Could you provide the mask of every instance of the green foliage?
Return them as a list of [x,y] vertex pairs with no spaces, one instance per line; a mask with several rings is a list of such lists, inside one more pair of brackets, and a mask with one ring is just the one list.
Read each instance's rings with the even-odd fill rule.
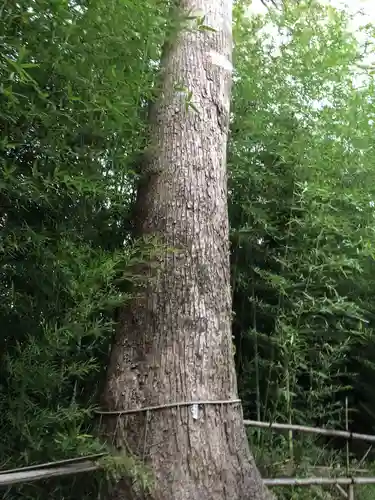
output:
[[[371,500],[374,498],[375,492],[375,485],[363,485],[365,486],[356,487],[355,490],[355,498],[358,498],[358,500]],[[369,475],[373,476],[373,474],[375,470],[375,465],[372,461],[372,463],[368,464]]]
[[117,483],[120,479],[125,477],[130,479],[133,489],[140,494],[152,491],[154,477],[151,471],[146,468],[145,464],[130,453],[127,455],[110,455],[103,457],[100,462],[106,477],[102,484],[102,491],[110,491],[111,487]]
[[[363,79],[363,86],[355,85],[354,74],[362,57],[359,45],[347,29],[345,15],[317,2],[291,2],[278,11],[272,10],[264,17],[246,17],[243,8],[235,9],[235,83],[233,91],[233,116],[229,148],[230,208],[234,302],[234,328],[239,386],[246,413],[252,418],[335,427],[342,426],[344,396],[349,395],[351,404],[358,410],[367,402],[372,409],[373,399],[370,383],[374,374],[373,341],[373,257],[374,249],[373,210],[375,171],[373,156],[373,86],[372,78]],[[302,459],[296,451],[299,447],[306,452],[311,464],[322,443],[300,447],[300,440],[290,435],[284,439],[257,431],[254,447],[263,451],[259,463],[276,460],[274,454],[280,452],[299,464]],[[365,420],[359,412],[351,415],[352,425],[362,431]],[[367,431],[372,432],[375,422],[367,418]],[[320,453],[320,460],[330,460],[326,453]]]
[[[102,450],[103,446],[94,436],[92,409],[97,404],[98,391],[112,338],[114,310],[128,299],[134,279],[132,268],[143,259],[139,247],[130,244],[129,213],[133,202],[134,156],[146,143],[147,102],[153,98],[155,71],[151,63],[159,58],[166,15],[165,2],[154,0],[140,3],[120,0],[81,2],[39,0],[12,2],[5,0],[1,3],[0,98],[0,257],[1,261],[0,314],[0,422],[2,433],[0,444],[0,465],[7,468],[88,454]],[[12,492],[33,499],[38,489],[13,488]],[[39,493],[44,499],[49,493],[43,491]],[[51,486],[57,499],[56,484]]]

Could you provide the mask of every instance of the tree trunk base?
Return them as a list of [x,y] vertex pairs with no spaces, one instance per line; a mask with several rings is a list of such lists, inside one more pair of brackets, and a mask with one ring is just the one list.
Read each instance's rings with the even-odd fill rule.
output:
[[248,461],[249,453],[247,439],[243,427],[240,403],[218,405],[200,405],[196,413],[196,408],[190,407],[169,408],[132,415],[106,416],[106,430],[112,438],[115,447],[135,454],[153,473],[152,484],[148,485],[151,491],[140,491],[138,486],[129,479],[124,479],[118,483],[110,495],[111,500],[269,500],[275,497],[264,487],[252,457]]

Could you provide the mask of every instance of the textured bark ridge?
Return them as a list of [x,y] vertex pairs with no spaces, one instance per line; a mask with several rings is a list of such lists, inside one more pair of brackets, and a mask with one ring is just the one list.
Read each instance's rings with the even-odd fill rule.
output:
[[[179,7],[188,15],[195,11],[214,31],[184,30],[165,55],[163,63],[163,95],[154,110],[152,118],[153,149],[149,159],[149,184],[143,185],[138,208],[138,231],[142,234],[156,234],[174,251],[165,253],[157,275],[130,307],[122,311],[120,325],[112,351],[103,400],[105,410],[124,410],[181,401],[202,400],[234,400],[238,399],[231,338],[231,307],[227,205],[226,148],[229,117],[231,74],[231,0],[182,0]],[[192,407],[175,407],[128,415],[105,417],[105,430],[116,447],[129,449],[150,465],[155,477],[155,484],[150,494],[139,494],[124,481],[120,482],[111,495],[112,500],[141,499],[168,500],[264,500],[272,497],[265,489],[249,451],[242,420],[242,412],[240,403],[201,405],[195,415]],[[186,98],[181,91],[181,84],[191,91],[194,109],[186,104]]]

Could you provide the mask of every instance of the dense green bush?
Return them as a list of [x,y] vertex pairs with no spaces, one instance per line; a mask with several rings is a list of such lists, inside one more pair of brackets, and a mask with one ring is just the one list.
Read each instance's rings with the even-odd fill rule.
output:
[[[351,428],[372,433],[374,428],[373,414],[364,418],[363,405],[371,412],[374,408],[370,382],[374,375],[373,297],[374,213],[373,209],[375,172],[373,149],[373,79],[367,76],[362,87],[354,85],[362,50],[347,28],[345,16],[316,2],[287,3],[280,11],[273,10],[264,17],[248,17],[238,8],[235,18],[235,83],[233,91],[233,116],[229,148],[230,204],[234,309],[234,329],[240,390],[246,414],[249,418],[335,427],[342,427],[345,417],[345,397],[349,396]],[[286,458],[300,464],[330,463],[339,459],[331,456],[335,448],[322,452],[322,441],[289,435],[281,437],[267,432],[254,431],[250,433],[259,464],[264,466],[264,474],[281,473],[275,466]],[[307,498],[316,498],[312,492],[304,490]],[[361,456],[362,446],[354,449]]]
[[106,362],[113,329],[113,313],[117,305],[125,301],[130,288],[129,269],[139,257],[137,249],[129,244],[129,212],[133,199],[133,159],[145,143],[146,104],[153,94],[154,71],[149,62],[158,58],[165,21],[165,6],[159,1],[137,2],[120,0],[81,2],[38,0],[5,1],[1,3],[0,42],[0,208],[1,212],[0,255],[0,424],[2,432],[0,443],[0,462],[2,469],[95,452],[103,447],[92,435],[93,405],[97,404],[97,392]]

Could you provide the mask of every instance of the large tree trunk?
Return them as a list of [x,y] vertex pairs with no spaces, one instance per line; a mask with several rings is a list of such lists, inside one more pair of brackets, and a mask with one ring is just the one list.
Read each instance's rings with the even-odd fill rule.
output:
[[[121,481],[111,495],[111,499],[196,500],[263,500],[271,497],[264,487],[248,448],[237,391],[231,336],[231,306],[227,203],[226,148],[229,117],[231,74],[231,26],[232,2],[228,0],[180,0],[180,9],[187,14],[198,8],[205,17],[204,23],[217,31],[184,30],[169,48],[163,60],[163,95],[153,111],[152,124],[153,147],[148,159],[148,182],[143,185],[139,198],[138,229],[141,234],[155,234],[173,250],[166,252],[156,278],[151,279],[139,298],[121,312],[120,325],[112,351],[103,401],[106,410],[125,410],[188,401],[233,401],[226,403],[203,404],[198,407],[185,405],[115,416],[105,416],[105,428],[116,447],[130,449],[151,466],[156,481],[151,494],[144,495],[130,490],[127,481]],[[191,93],[195,109],[186,105],[186,99],[176,87],[185,85]]]

